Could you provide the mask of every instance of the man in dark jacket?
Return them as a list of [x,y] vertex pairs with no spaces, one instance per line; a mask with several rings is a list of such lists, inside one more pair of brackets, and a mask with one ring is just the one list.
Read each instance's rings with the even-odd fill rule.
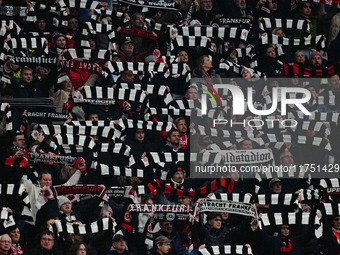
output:
[[278,58],[274,47],[272,45],[268,45],[265,50],[264,58],[262,62],[259,67],[259,70],[264,73],[265,73],[267,77],[279,77],[282,71],[282,66],[283,62]]
[[211,25],[213,20],[214,20],[217,13],[215,9],[216,9],[212,0],[202,0],[200,3],[200,10],[194,13],[192,18],[193,20],[196,19],[202,24],[200,25]]
[[110,252],[106,255],[136,255],[132,252],[128,251],[126,243],[126,239],[123,235],[119,234],[116,234],[113,238],[112,242],[112,246]]
[[149,141],[145,139],[145,130],[143,129],[136,129],[133,134],[133,139],[127,141],[127,143],[131,148],[131,152],[137,162],[136,163],[139,167],[143,167],[143,163],[139,160],[142,157],[143,153],[152,151],[152,145]]
[[38,247],[32,249],[30,252],[31,255],[57,255],[61,254],[60,252],[55,245],[55,237],[54,235],[51,231],[47,230],[46,230],[41,233],[41,235],[39,245]]
[[155,240],[160,236],[164,236],[171,240],[172,240],[171,245],[170,251],[167,253],[170,255],[183,255],[184,253],[184,249],[181,241],[180,236],[178,232],[174,230],[173,223],[174,222],[160,222],[160,226],[161,230],[156,233],[155,232],[154,238],[155,236]]
[[326,255],[336,254],[340,254],[340,244],[339,246],[340,238],[340,216],[335,216],[332,221],[332,227],[328,226],[325,224],[324,226],[323,235],[322,239],[324,247],[323,248],[323,254]]
[[199,226],[199,229],[197,229],[197,233],[199,234],[200,238],[200,243],[208,245],[230,245],[232,242],[232,238],[236,233],[240,233],[247,234],[247,227],[245,226],[249,224],[249,230],[250,228],[250,222],[247,218],[243,222],[236,226],[227,228],[222,227],[222,218],[221,213],[216,212],[212,212],[207,215],[207,223],[203,225],[203,223],[195,224],[196,227]]
[[33,73],[31,69],[27,67],[26,67],[22,69],[21,76],[19,83],[15,85],[16,97],[21,98],[29,98],[42,97],[41,91],[42,91],[37,81],[33,80]]
[[252,9],[249,5],[248,7],[247,4],[245,0],[239,0],[229,1],[217,0],[220,10],[222,10],[224,17],[231,18],[243,18],[251,16],[252,18],[253,14]]

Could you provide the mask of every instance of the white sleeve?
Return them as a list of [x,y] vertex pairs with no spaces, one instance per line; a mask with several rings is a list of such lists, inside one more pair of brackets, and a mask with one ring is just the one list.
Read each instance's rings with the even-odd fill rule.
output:
[[62,184],[65,186],[69,186],[74,185],[78,183],[80,178],[82,174],[83,173],[79,170],[77,170],[69,179],[66,183]]

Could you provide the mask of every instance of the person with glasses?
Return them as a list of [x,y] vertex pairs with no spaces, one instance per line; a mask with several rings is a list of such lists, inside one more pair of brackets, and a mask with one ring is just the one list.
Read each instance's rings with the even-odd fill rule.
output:
[[54,233],[48,230],[45,230],[40,234],[39,245],[36,247],[30,250],[30,255],[57,255],[61,254],[60,250],[55,246],[55,237]]
[[0,255],[12,255],[13,253],[13,251],[11,249],[12,242],[11,237],[7,234],[5,234],[0,236]]

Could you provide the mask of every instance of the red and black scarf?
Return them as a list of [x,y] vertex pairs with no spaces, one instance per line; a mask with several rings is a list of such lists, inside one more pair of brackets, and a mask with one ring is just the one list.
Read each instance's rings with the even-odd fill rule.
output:
[[329,67],[320,69],[311,68],[313,69],[311,69],[299,64],[294,63],[293,65],[285,64],[283,65],[284,73],[285,76],[301,76],[301,77],[305,76],[310,77],[310,76],[315,77],[327,77],[331,74],[335,73],[339,68],[340,63],[339,61],[338,65],[333,65]]
[[174,188],[170,185],[161,183],[160,180],[155,180],[149,183],[147,186],[150,190],[153,195],[155,195],[159,192],[163,192],[166,194],[171,194],[179,196],[189,196],[193,197],[195,196],[199,197],[203,195],[203,196],[221,187],[227,188],[229,193],[231,193],[233,189],[234,185],[234,180],[230,179],[223,178],[216,180],[216,179],[207,185],[195,190],[183,190]]

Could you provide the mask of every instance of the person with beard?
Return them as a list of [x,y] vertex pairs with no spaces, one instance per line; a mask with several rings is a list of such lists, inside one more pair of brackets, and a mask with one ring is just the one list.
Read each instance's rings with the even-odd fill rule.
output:
[[310,66],[310,68],[315,69],[320,69],[324,67],[322,56],[320,52],[316,51],[312,51],[309,58]]
[[67,44],[66,37],[65,35],[57,31],[53,33],[52,37],[52,41],[53,45],[49,48],[49,55],[54,56],[61,56],[64,50],[67,49]]
[[174,124],[178,130],[181,136],[180,140],[180,144],[184,150],[185,149],[189,146],[189,134],[187,134],[188,129],[186,119],[182,117],[178,117],[174,122]]
[[[25,173],[25,167],[23,167],[26,162],[24,159],[26,152],[27,145],[26,144],[26,139],[22,133],[16,133],[11,136],[11,134],[6,134],[11,137],[10,146],[7,146],[7,150],[3,153],[1,158],[1,162],[5,163],[8,159],[10,160],[14,160],[19,163],[12,165],[5,164],[3,168],[1,168],[0,173],[0,184],[19,184],[23,174]],[[18,207],[14,203],[18,201],[15,199],[8,200],[5,196],[0,196],[0,201],[3,207],[14,208]],[[22,162],[19,161],[21,157]]]
[[180,134],[178,130],[173,128],[168,133],[166,137],[167,143],[163,146],[162,151],[163,152],[183,152],[183,149],[181,145],[180,144]]
[[320,96],[322,96],[326,97],[325,104],[330,110],[335,111],[340,110],[340,106],[338,104],[334,105],[331,105],[327,103],[330,96],[335,96],[335,102],[339,102],[338,101],[340,98],[340,74],[338,73],[334,73],[330,75],[328,81],[328,86],[325,90],[320,93]]
[[[186,172],[181,165],[177,165],[173,168],[172,168],[168,174],[168,178],[170,182],[170,186],[171,186],[177,189],[188,190],[190,190],[190,186],[191,186],[188,180],[185,179]],[[175,201],[179,200],[178,199],[177,194],[176,196],[175,195],[176,199]]]

